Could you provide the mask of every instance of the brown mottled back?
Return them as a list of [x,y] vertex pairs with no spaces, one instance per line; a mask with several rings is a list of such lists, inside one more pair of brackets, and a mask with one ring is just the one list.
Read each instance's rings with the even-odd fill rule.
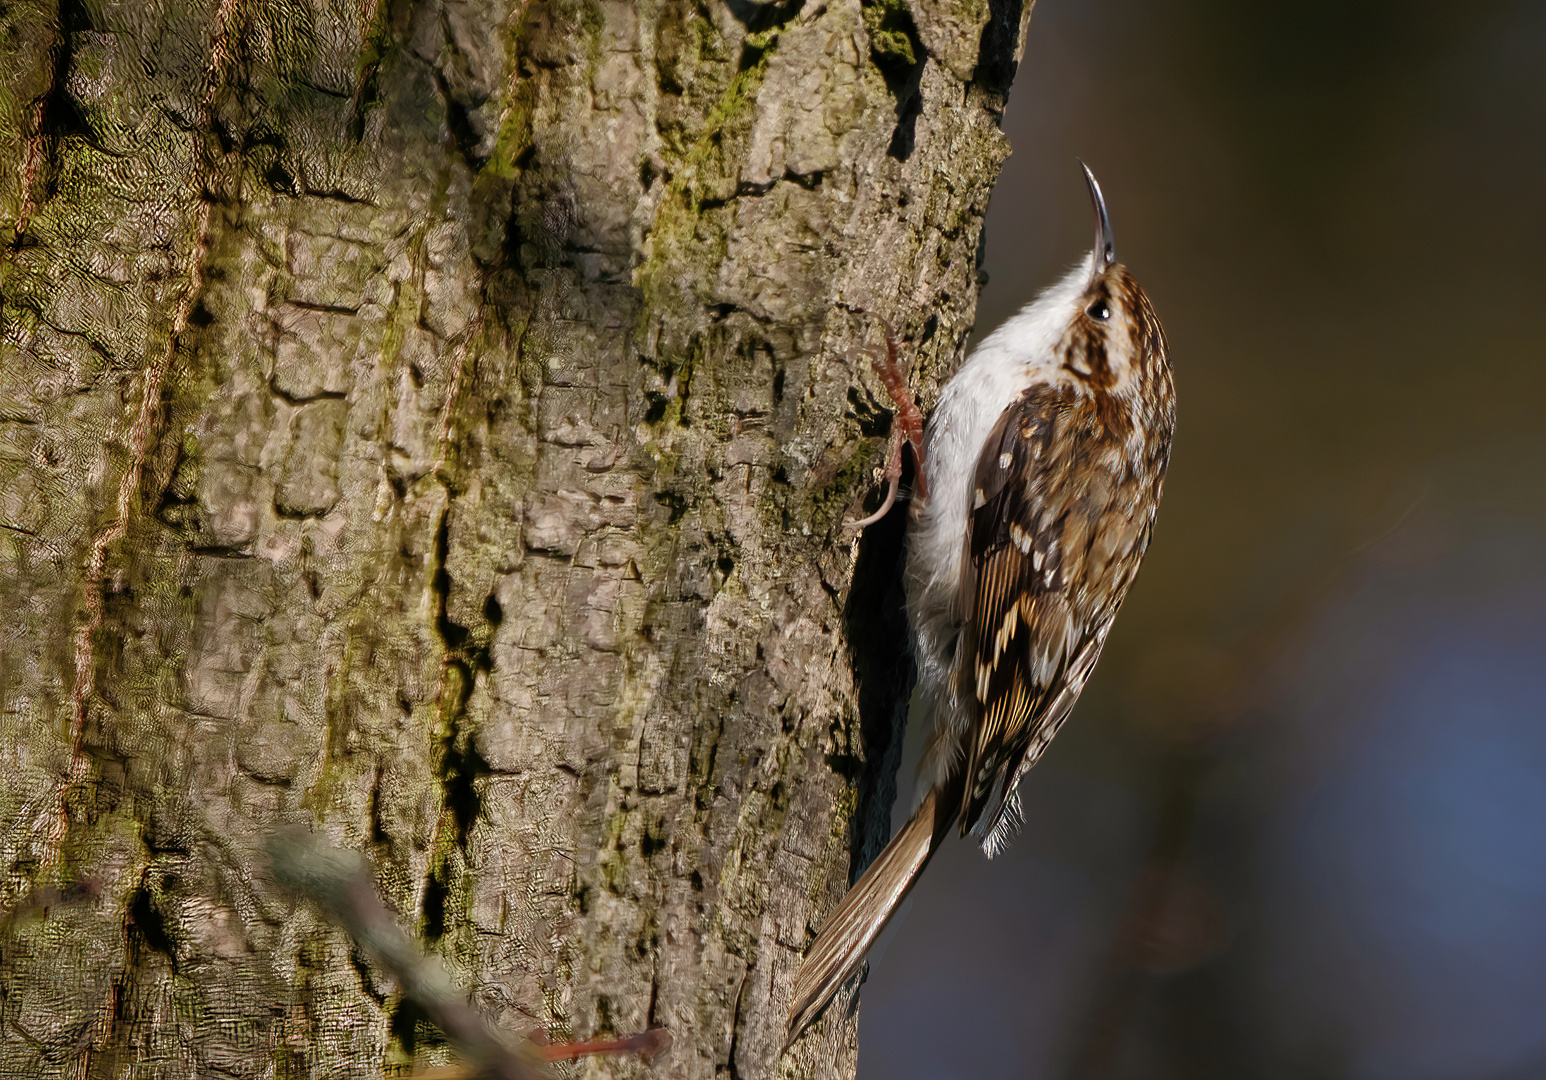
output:
[[1164,336],[1146,296],[1123,268],[1117,265],[1093,281],[1081,316],[1070,326],[1058,348],[1065,378],[1031,386],[1001,415],[976,467],[963,592],[970,602],[959,658],[960,699],[978,709],[968,750],[960,829],[990,837],[1003,823],[1013,783],[1044,748],[1069,711],[1048,709],[1054,698],[1077,699],[1147,547],[1164,477],[1174,423],[1174,395]]

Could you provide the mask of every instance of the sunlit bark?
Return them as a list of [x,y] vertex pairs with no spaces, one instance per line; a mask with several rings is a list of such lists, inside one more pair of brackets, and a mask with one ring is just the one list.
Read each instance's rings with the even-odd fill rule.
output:
[[[853,1075],[854,1017],[835,1015],[781,1060],[782,1019],[799,953],[888,822],[907,673],[896,583],[899,514],[858,543],[842,522],[873,505],[889,422],[884,392],[856,347],[880,334],[868,310],[896,323],[924,394],[952,367],[973,317],[981,214],[1007,148],[997,126],[1029,8],[1007,0],[719,2],[373,3],[279,0],[120,5],[76,0],[6,7],[2,41],[3,357],[0,368],[0,744],[5,855],[0,1074],[19,1076],[379,1076],[386,1064],[443,1061],[446,1051],[340,932],[275,888],[263,872],[262,839],[280,823],[306,823],[373,857],[384,897],[421,931],[485,1015],[508,1029],[590,1037],[663,1025],[675,1043],[658,1076]],[[584,1068],[635,1076],[639,1063],[605,1058]]]

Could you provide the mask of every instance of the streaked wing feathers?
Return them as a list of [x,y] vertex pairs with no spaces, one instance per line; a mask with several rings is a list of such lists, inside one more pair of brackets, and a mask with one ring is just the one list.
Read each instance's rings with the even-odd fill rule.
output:
[[[1004,412],[981,454],[974,478],[966,594],[971,602],[960,661],[961,699],[976,704],[962,805],[962,829],[985,833],[995,827],[1028,753],[1045,748],[1050,704],[1065,690],[1071,662],[1103,637],[1115,608],[1100,599],[1123,591],[1110,577],[1124,569],[1099,554],[1099,534],[1113,526],[1126,534],[1129,515],[1113,514],[1124,469],[1121,455],[1092,418],[1080,414],[1088,404],[1073,392],[1042,386],[1028,391]],[[1060,722],[1071,706],[1070,700],[1055,719]],[[1089,665],[1081,665],[1080,688]],[[1085,580],[1091,571],[1102,581]]]

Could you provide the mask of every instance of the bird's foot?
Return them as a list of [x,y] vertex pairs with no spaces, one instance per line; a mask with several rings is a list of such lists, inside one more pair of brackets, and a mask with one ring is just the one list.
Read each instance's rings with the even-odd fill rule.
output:
[[883,474],[888,482],[887,494],[882,503],[874,513],[860,520],[845,522],[846,527],[856,530],[862,530],[884,519],[895,503],[900,488],[902,440],[894,432],[891,438],[886,469]]
[[849,528],[863,529],[883,519],[894,505],[899,491],[902,468],[902,447],[904,442],[911,447],[915,469],[915,484],[920,495],[927,495],[923,447],[924,419],[914,400],[905,371],[898,360],[899,345],[894,328],[888,320],[876,313],[885,333],[886,345],[884,351],[868,346],[860,346],[855,350],[869,357],[873,368],[880,378],[896,408],[895,421],[884,475],[888,482],[888,492],[880,507],[865,519],[846,523]]

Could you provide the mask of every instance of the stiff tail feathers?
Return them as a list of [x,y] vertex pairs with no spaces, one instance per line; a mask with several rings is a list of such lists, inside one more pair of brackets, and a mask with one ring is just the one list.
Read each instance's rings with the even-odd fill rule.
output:
[[955,818],[959,802],[958,796],[936,790],[930,791],[909,820],[830,915],[806,955],[799,971],[787,1024],[788,1040],[791,1044],[822,1011],[841,986],[861,967],[867,954],[926,865]]

